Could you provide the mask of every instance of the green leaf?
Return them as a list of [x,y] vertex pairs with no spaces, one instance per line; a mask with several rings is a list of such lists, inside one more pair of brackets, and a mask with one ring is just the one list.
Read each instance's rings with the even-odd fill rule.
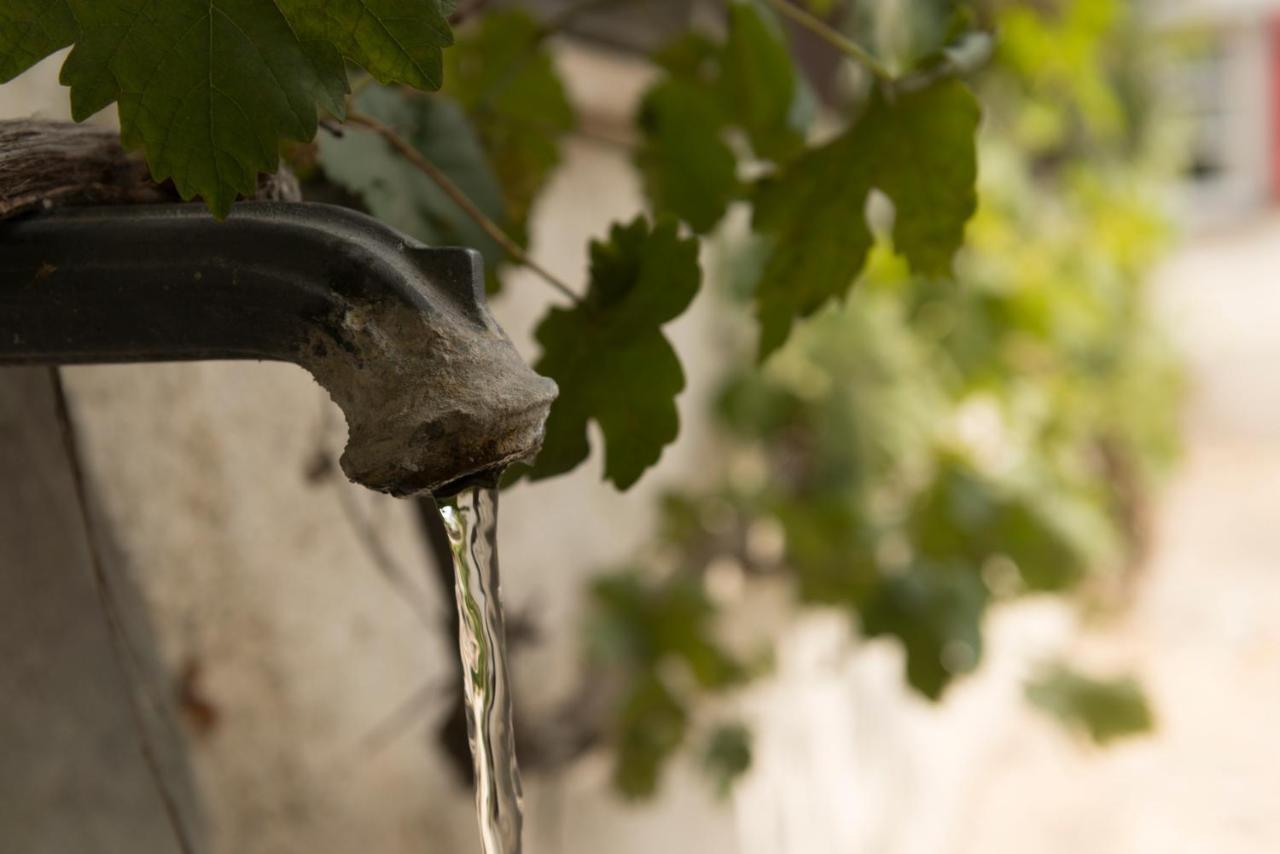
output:
[[330,43],[348,60],[364,68],[383,84],[403,84],[424,90],[437,90],[442,84],[443,49],[454,43],[443,4],[437,0],[325,0],[274,0],[303,41],[316,41]]
[[1139,683],[1131,677],[1099,679],[1078,673],[1061,663],[1048,666],[1026,686],[1026,694],[1032,704],[1056,718],[1065,726],[1081,733],[1099,745],[1149,732],[1154,728],[1154,717]]
[[629,488],[660,457],[664,447],[675,439],[680,425],[674,397],[684,389],[684,375],[677,355],[660,327],[681,314],[695,297],[701,280],[697,240],[681,238],[673,221],[663,221],[651,228],[642,216],[626,226],[615,225],[607,242],[592,242],[590,288],[582,302],[570,308],[553,308],[535,332],[544,352],[535,369],[559,382],[561,392],[548,421],[544,447],[529,475],[535,480],[571,471],[589,455],[587,424],[594,419],[605,438],[605,477],[621,489]]
[[655,212],[677,216],[698,233],[708,232],[722,219],[730,203],[740,192],[735,154],[722,137],[725,121],[715,94],[702,87],[677,78],[658,83],[644,98],[638,122],[644,136],[636,155],[636,164],[643,177],[646,194]]
[[183,199],[201,196],[216,215],[225,216],[237,195],[253,192],[259,173],[276,170],[281,140],[309,141],[315,134],[318,107],[340,116],[347,87],[344,59],[361,64],[382,81],[434,88],[439,84],[442,47],[451,41],[438,0],[340,0],[320,5],[302,0],[221,0],[216,4],[194,0],[116,0],[67,0],[78,26],[75,46],[62,70],[62,82],[71,87],[72,114],[80,121],[118,100],[123,140],[127,146],[143,149],[156,180],[172,179]]
[[985,590],[979,577],[961,568],[917,565],[904,574],[887,577],[862,611],[863,627],[868,637],[889,636],[900,639],[906,653],[908,682],[918,691],[933,700],[938,700],[954,676],[970,671],[976,666],[982,651],[981,619],[987,602]]
[[621,794],[630,799],[651,797],[656,791],[662,767],[683,742],[688,721],[687,713],[682,705],[654,674],[647,674],[633,688],[620,715],[614,783]]
[[698,233],[710,232],[723,218],[730,203],[741,195],[737,157],[725,137],[730,128],[741,129],[760,158],[782,161],[804,147],[804,131],[812,112],[804,108],[812,100],[795,70],[787,44],[771,13],[752,0],[731,3],[728,39],[721,45],[695,32],[685,34],[654,55],[654,63],[668,73],[647,92],[636,120],[643,137],[635,158],[651,206],[656,213],[676,215]]
[[561,159],[561,144],[564,136],[576,126],[576,116],[546,44],[540,24],[525,11],[511,9],[485,14],[474,31],[464,34],[448,55],[448,82],[446,91],[463,105],[478,132],[506,195],[507,217],[518,243],[527,244],[527,223],[532,205]]
[[795,123],[799,80],[786,39],[773,14],[755,0],[740,0],[730,5],[729,31],[722,58],[722,86],[736,124],[745,131],[757,156],[777,161],[785,160],[804,146],[803,128]]
[[[327,177],[361,199],[371,214],[430,245],[459,245],[477,249],[484,255],[487,269],[495,269],[505,256],[497,243],[430,179],[389,146],[379,135],[350,127],[342,136],[322,135],[319,141],[320,165]],[[447,175],[482,212],[500,223],[504,215],[504,202],[500,186],[461,107],[443,96],[417,96],[386,88],[370,87],[360,94],[356,106],[391,127]]]
[[750,768],[752,763],[752,743],[751,732],[740,723],[718,725],[711,733],[703,753],[703,768],[714,780],[719,797],[727,797],[735,784]]
[[0,83],[7,82],[52,53],[72,43],[77,32],[74,18],[65,0],[8,0],[0,9]]
[[893,242],[915,271],[928,275],[944,275],[963,240],[965,226],[976,207],[976,155],[974,137],[980,116],[977,102],[962,82],[946,80],[916,91],[898,95],[894,101],[876,92],[861,117],[839,138],[794,160],[761,184],[755,196],[754,228],[773,240],[773,250],[756,291],[757,313],[761,323],[761,356],[766,356],[786,341],[794,321],[813,314],[831,299],[843,296],[863,269],[873,239],[865,214],[869,192],[878,188],[895,204]]

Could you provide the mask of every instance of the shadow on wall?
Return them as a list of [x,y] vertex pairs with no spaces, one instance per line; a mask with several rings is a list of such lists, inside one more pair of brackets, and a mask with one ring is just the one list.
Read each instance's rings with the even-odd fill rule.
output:
[[25,854],[61,854],[78,851],[100,854],[145,854],[175,851],[175,838],[156,785],[141,753],[138,727],[130,707],[129,684],[146,688],[147,696],[137,698],[168,789],[176,796],[187,826],[198,823],[194,792],[183,744],[168,705],[167,683],[153,654],[155,643],[136,591],[100,523],[96,543],[122,614],[133,666],[143,671],[128,683],[116,658],[91,564],[91,551],[56,410],[51,373],[46,369],[7,368],[0,371],[0,537],[0,748],[0,836],[6,849]]

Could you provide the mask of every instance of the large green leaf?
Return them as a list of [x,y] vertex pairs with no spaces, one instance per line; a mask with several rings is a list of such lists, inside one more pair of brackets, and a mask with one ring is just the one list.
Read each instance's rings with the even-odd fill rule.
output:
[[773,250],[756,290],[757,311],[761,324],[761,355],[768,355],[785,341],[795,320],[812,314],[832,299],[843,296],[861,272],[873,239],[865,214],[869,192],[877,188],[892,200],[895,210],[893,236],[895,247],[918,273],[944,275],[963,240],[965,226],[976,207],[976,157],[974,137],[980,117],[977,102],[962,82],[947,80],[891,98],[877,92],[857,121],[837,139],[802,156],[762,183],[755,197],[754,227],[772,240]]
[[[461,245],[480,250],[490,271],[504,258],[501,248],[447,194],[376,134],[352,128],[340,137],[326,134],[319,139],[320,165],[327,177],[361,199],[371,214],[430,245]],[[391,89],[373,86],[360,94],[356,106],[394,129],[442,171],[490,218],[500,222],[505,214],[502,191],[469,122],[458,104],[442,96],[416,97]]]
[[605,438],[605,477],[624,490],[634,483],[678,434],[679,420],[674,398],[684,387],[684,374],[677,355],[661,330],[662,325],[682,314],[694,297],[701,282],[697,240],[681,238],[673,221],[664,221],[652,228],[642,217],[626,226],[614,225],[608,241],[592,243],[590,288],[582,302],[570,308],[553,308],[536,330],[543,353],[536,370],[558,381],[561,391],[548,420],[545,444],[529,476],[537,480],[568,472],[589,456],[587,425],[594,419]]
[[0,83],[6,82],[52,53],[72,43],[76,35],[76,25],[69,6],[61,0],[7,0],[0,8]]
[[448,55],[448,84],[445,90],[462,104],[477,130],[502,185],[507,202],[507,218],[516,239],[523,244],[527,242],[527,222],[533,202],[560,161],[562,139],[576,124],[576,116],[546,44],[540,24],[525,11],[510,9],[485,14],[475,30],[463,34]]
[[0,78],[6,80],[49,53],[74,41],[75,46],[62,69],[62,81],[71,88],[72,114],[80,121],[118,100],[123,140],[130,147],[143,149],[156,180],[172,179],[183,198],[202,197],[217,216],[225,215],[237,195],[253,192],[259,173],[276,170],[281,140],[310,141],[316,130],[317,106],[341,116],[347,87],[344,59],[363,66],[381,81],[434,89],[440,85],[443,47],[452,41],[441,0],[334,0],[322,4],[301,0],[112,0],[50,0],[43,4],[19,0],[0,13]]
[[317,41],[330,43],[348,60],[364,68],[383,84],[404,84],[423,90],[437,90],[442,84],[443,49],[454,42],[446,17],[447,7],[438,0],[274,0],[303,41]]

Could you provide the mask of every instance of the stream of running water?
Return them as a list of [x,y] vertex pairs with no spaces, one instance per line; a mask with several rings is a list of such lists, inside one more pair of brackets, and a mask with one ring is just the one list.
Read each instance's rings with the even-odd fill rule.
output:
[[498,493],[496,486],[469,486],[453,498],[439,501],[440,512],[451,543],[455,572],[455,591],[460,620],[459,642],[463,669],[468,731],[475,771],[475,799],[484,854],[521,854],[522,790],[514,748],[512,710],[507,668],[505,631],[501,600],[496,532]]

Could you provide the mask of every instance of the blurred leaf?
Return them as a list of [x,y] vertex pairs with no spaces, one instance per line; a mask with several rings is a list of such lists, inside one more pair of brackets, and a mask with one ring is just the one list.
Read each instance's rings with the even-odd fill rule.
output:
[[979,118],[978,104],[964,85],[951,79],[899,97],[893,102],[875,93],[864,113],[839,139],[805,154],[762,183],[757,192],[754,227],[773,239],[773,250],[757,289],[757,311],[761,324],[760,355],[767,356],[786,340],[794,320],[811,315],[831,299],[845,294],[864,266],[873,239],[864,214],[868,195],[876,187],[891,199],[896,207],[893,234],[896,250],[908,259],[915,271],[928,275],[944,275],[963,239],[965,225],[976,207],[976,158],[974,138]]
[[972,566],[981,566],[992,557],[1007,557],[1018,567],[1023,583],[1032,591],[1063,590],[1078,582],[1085,570],[1085,556],[1077,552],[1052,519],[1039,510],[1032,495],[1018,496],[980,476],[954,457],[944,457],[932,483],[918,498],[912,509],[908,524],[914,547],[921,556],[935,561],[962,560]]
[[660,458],[663,448],[677,437],[680,422],[674,399],[684,387],[684,374],[677,355],[660,328],[684,312],[696,294],[701,280],[697,240],[680,238],[675,221],[663,221],[652,227],[641,217],[627,225],[614,225],[607,242],[592,242],[589,290],[581,303],[569,308],[553,308],[535,332],[544,352],[535,369],[560,383],[561,392],[548,421],[544,446],[528,476],[536,480],[561,474],[574,468],[589,456],[587,423],[594,419],[605,438],[605,476],[621,490],[630,487]]
[[799,79],[784,35],[772,13],[756,0],[737,0],[730,4],[728,38],[724,48],[722,86],[735,123],[745,131],[757,156],[777,161],[786,160],[804,146],[803,128],[796,127],[793,121],[798,93]]
[[802,86],[783,35],[771,13],[754,0],[737,0],[730,4],[728,37],[722,45],[694,32],[686,34],[656,54],[653,62],[668,73],[645,94],[637,121],[643,137],[635,161],[644,179],[646,194],[655,212],[676,215],[698,233],[707,233],[722,220],[730,203],[741,194],[737,157],[724,136],[732,126],[743,130],[759,158],[782,160],[801,150],[810,113],[803,109],[808,93]]
[[719,796],[723,798],[729,795],[735,783],[750,769],[752,762],[752,740],[750,731],[742,724],[722,724],[713,729],[703,754],[703,767],[714,782]]
[[70,7],[65,0],[9,0],[0,11],[0,83],[7,82],[52,53],[71,44],[75,40],[78,30]]
[[699,587],[687,579],[656,586],[646,585],[636,574],[621,574],[600,579],[593,586],[594,609],[591,636],[597,658],[615,667],[625,667],[636,673],[652,670],[667,662],[683,662],[701,687],[714,690],[732,686],[744,678],[744,670],[711,636],[711,622],[714,611]]
[[[352,128],[337,136],[324,134],[319,138],[320,166],[328,178],[361,199],[371,214],[429,245],[459,245],[474,248],[483,253],[488,271],[494,269],[504,258],[501,247],[432,181],[375,134]],[[417,98],[393,89],[369,87],[357,97],[357,108],[392,127],[441,170],[489,217],[501,223],[503,216],[502,192],[465,114],[457,104],[443,97]]]
[[475,29],[464,33],[447,56],[446,91],[462,104],[476,129],[494,167],[506,197],[507,219],[518,242],[526,245],[528,221],[533,202],[560,161],[562,139],[576,124],[576,116],[545,40],[540,24],[524,10],[505,9],[484,14]]
[[1026,686],[1026,694],[1032,704],[1056,718],[1065,726],[1086,736],[1096,744],[1104,745],[1113,741],[1150,732],[1156,723],[1141,687],[1133,677],[1098,679],[1075,672],[1064,664],[1058,663],[1046,668]]
[[322,40],[332,43],[346,59],[364,68],[382,84],[404,84],[422,90],[434,90],[440,88],[443,72],[443,49],[453,44],[453,37],[446,17],[452,8],[452,0],[331,0],[318,4],[311,0],[274,0],[302,41]]
[[729,204],[740,192],[735,155],[721,136],[725,123],[719,102],[707,88],[677,78],[658,83],[645,97],[637,121],[644,136],[636,154],[636,164],[644,179],[646,193],[655,212],[659,214],[669,213],[685,221],[695,232],[704,233],[715,227],[723,217]]
[[636,683],[623,706],[619,724],[614,775],[614,784],[620,793],[631,800],[653,796],[657,788],[660,771],[666,761],[682,744],[687,726],[687,714],[683,706],[655,675],[649,674]]
[[862,611],[863,629],[868,637],[889,636],[900,639],[906,654],[908,683],[932,700],[938,700],[953,677],[971,671],[978,663],[982,650],[981,622],[987,601],[985,588],[977,575],[962,568],[915,565],[906,573],[886,578]]
[[877,583],[877,572],[872,542],[862,529],[847,496],[816,496],[806,501],[782,504],[777,511],[786,531],[786,558],[798,580],[800,601],[808,603],[839,605],[856,608],[866,601]]

